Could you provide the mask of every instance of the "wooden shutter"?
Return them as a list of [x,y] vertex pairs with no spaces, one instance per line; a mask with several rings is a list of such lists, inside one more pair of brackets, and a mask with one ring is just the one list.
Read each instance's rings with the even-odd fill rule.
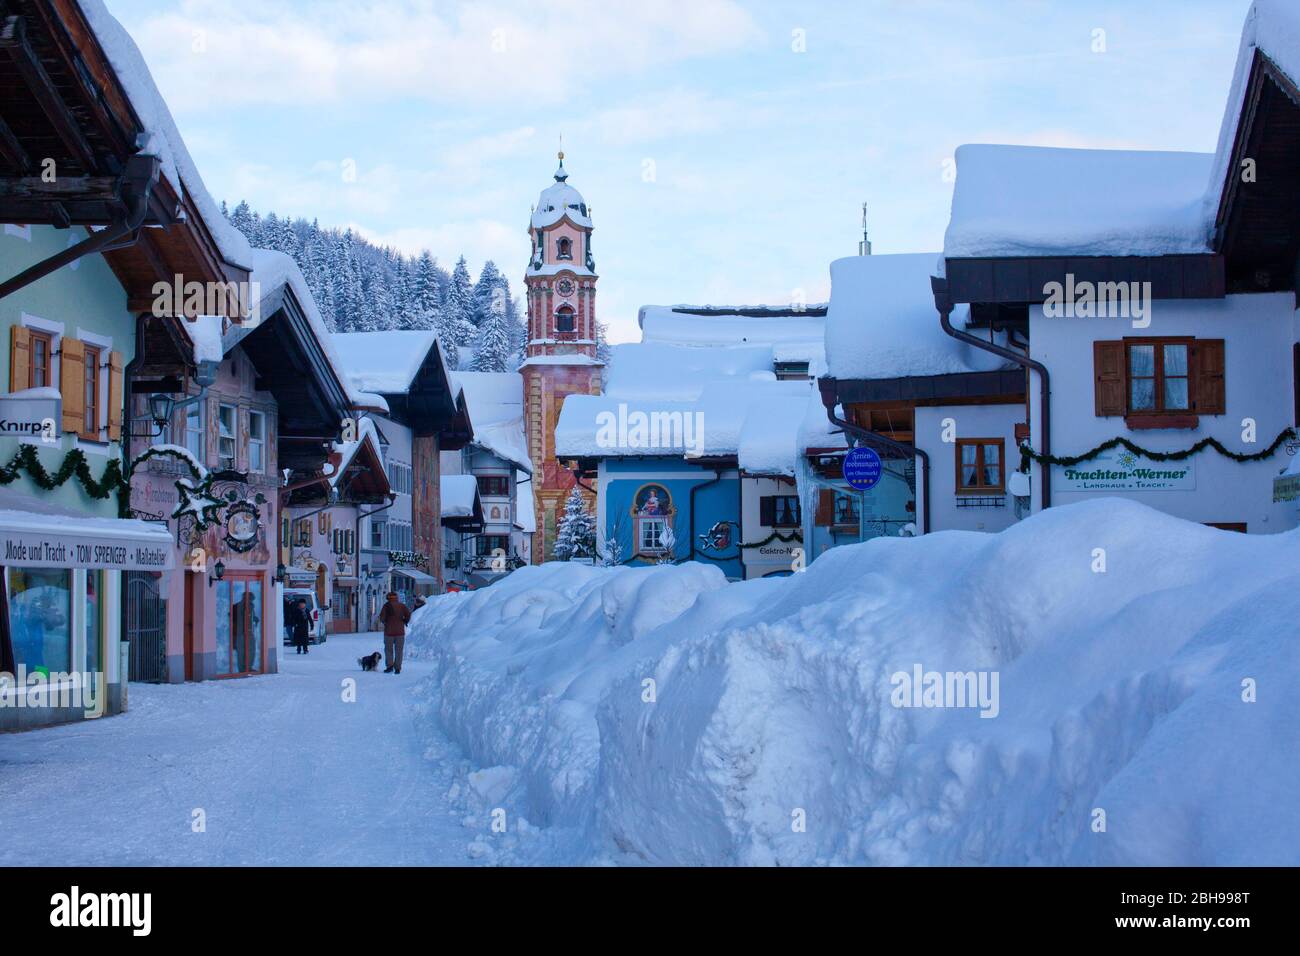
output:
[[78,339],[62,336],[60,347],[60,388],[62,396],[62,431],[73,433],[83,433],[85,429],[85,404],[84,400],[85,380],[85,345]]
[[1122,341],[1094,341],[1095,409],[1095,416],[1122,416],[1127,412],[1125,347]]
[[109,441],[117,443],[121,438],[123,415],[123,357],[121,352],[111,350],[109,354],[108,405],[107,409],[108,437]]
[[1192,358],[1195,375],[1193,408],[1198,414],[1219,415],[1226,413],[1225,375],[1225,341],[1221,339],[1197,339],[1192,346]]
[[10,358],[10,372],[9,391],[13,392],[28,389],[31,378],[31,335],[29,329],[15,324],[11,329]]
[[824,527],[831,526],[834,520],[835,492],[829,489],[819,489],[815,517],[815,525]]
[[768,496],[760,497],[760,524],[766,526],[771,526],[775,524],[775,498]]

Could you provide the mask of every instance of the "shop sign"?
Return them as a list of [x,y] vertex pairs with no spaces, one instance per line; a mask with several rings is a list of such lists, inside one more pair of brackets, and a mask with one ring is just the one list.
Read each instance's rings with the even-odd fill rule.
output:
[[79,531],[60,532],[56,529],[28,530],[13,528],[0,528],[0,549],[4,564],[16,566],[159,571],[172,567],[173,551],[169,535],[156,541],[134,540],[126,537],[108,536],[99,537]]
[[1154,461],[1121,447],[1109,450],[1088,461],[1054,470],[1054,488],[1063,492],[1196,490],[1195,463],[1190,458],[1182,461]]
[[37,395],[9,394],[0,396],[0,437],[21,437],[34,439],[53,440],[61,435],[61,397],[39,395],[40,390],[28,390],[37,392]]
[[1300,500],[1300,474],[1275,478],[1273,485],[1274,490],[1273,497],[1273,502],[1288,502]]

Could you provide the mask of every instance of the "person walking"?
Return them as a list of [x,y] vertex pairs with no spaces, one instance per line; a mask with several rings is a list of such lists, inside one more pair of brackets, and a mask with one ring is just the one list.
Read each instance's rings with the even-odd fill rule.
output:
[[406,624],[410,622],[411,612],[400,600],[396,592],[390,591],[387,595],[387,599],[379,614],[379,621],[382,625],[384,637],[385,663],[385,673],[393,673],[400,674],[402,664]]
[[299,598],[294,603],[290,604],[286,624],[289,628],[292,640],[298,654],[305,654],[309,652],[308,646],[309,636],[309,619],[305,598]]

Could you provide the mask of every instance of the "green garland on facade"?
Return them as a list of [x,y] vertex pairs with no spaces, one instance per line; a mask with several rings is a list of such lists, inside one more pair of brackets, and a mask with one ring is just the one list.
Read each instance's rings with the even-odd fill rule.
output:
[[777,540],[783,543],[789,543],[794,541],[803,542],[801,531],[794,531],[787,535],[783,535],[774,530],[768,537],[760,541],[749,543],[743,543],[739,546],[743,549],[763,547]]
[[1244,454],[1229,450],[1213,437],[1203,438],[1188,449],[1174,452],[1163,452],[1148,450],[1123,437],[1115,437],[1078,456],[1062,456],[1044,455],[1035,451],[1027,444],[1020,445],[1021,459],[1020,472],[1028,472],[1031,461],[1059,466],[1070,467],[1092,459],[1113,448],[1122,446],[1132,453],[1156,461],[1183,461],[1208,448],[1212,448],[1221,455],[1239,463],[1263,460],[1273,456],[1286,441],[1296,438],[1296,429],[1289,427],[1282,431],[1266,449],[1256,453]]
[[52,474],[45,469],[38,456],[37,446],[24,443],[19,448],[9,463],[0,468],[0,485],[7,485],[16,481],[24,471],[37,486],[46,491],[51,491],[60,487],[74,476],[78,479],[87,495],[94,499],[103,500],[109,498],[116,491],[119,495],[119,508],[123,490],[128,486],[122,475],[121,462],[116,458],[110,458],[100,479],[96,480],[91,473],[85,453],[79,447],[69,450],[59,468]]

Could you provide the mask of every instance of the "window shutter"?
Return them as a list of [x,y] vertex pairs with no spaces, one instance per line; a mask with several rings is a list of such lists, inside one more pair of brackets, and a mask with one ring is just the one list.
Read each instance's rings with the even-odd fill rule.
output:
[[1123,416],[1127,412],[1125,350],[1123,341],[1094,341],[1095,409],[1095,416]]
[[31,380],[31,337],[29,329],[15,324],[11,329],[10,364],[10,374],[9,391],[13,392],[27,389]]
[[771,526],[775,524],[775,498],[768,496],[760,498],[760,524],[766,526]]
[[85,386],[84,375],[85,355],[84,344],[79,340],[63,335],[60,346],[60,388],[62,396],[62,428],[63,432],[78,433],[84,432],[84,392]]
[[1219,415],[1226,413],[1225,375],[1225,341],[1221,339],[1198,339],[1193,345],[1193,359],[1196,376],[1193,408],[1198,414]]
[[824,527],[831,526],[834,520],[835,493],[829,489],[819,489],[815,517],[815,525]]
[[123,357],[121,352],[111,351],[109,355],[108,403],[107,416],[109,441],[114,442],[121,440],[123,414]]

